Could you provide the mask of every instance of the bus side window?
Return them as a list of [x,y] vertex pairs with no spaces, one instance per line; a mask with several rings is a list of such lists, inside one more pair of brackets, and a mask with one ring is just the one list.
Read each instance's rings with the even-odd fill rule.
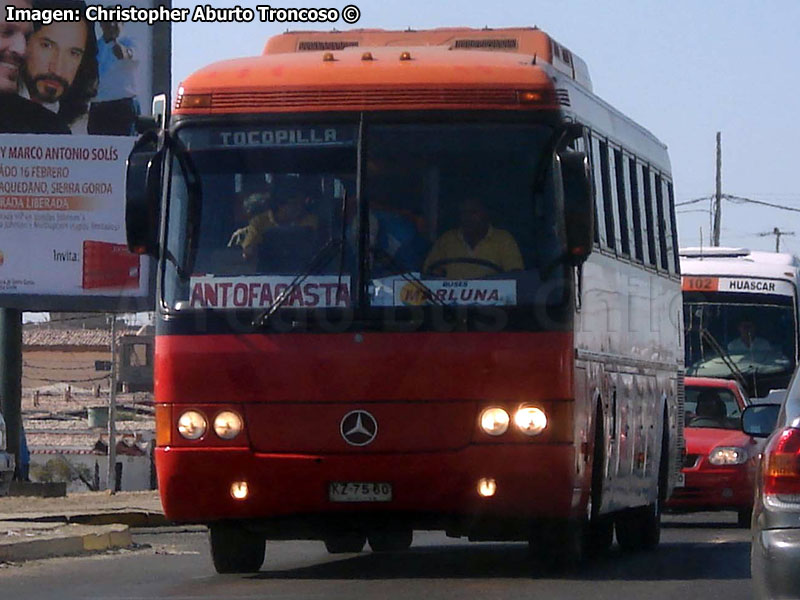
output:
[[648,264],[649,254],[649,233],[647,224],[644,197],[644,182],[643,173],[635,158],[631,158],[630,163],[630,171],[632,191],[632,198],[634,198],[638,235],[642,245],[641,256],[641,260],[643,264]]
[[645,253],[643,241],[643,232],[647,230],[642,219],[641,200],[640,193],[641,187],[639,178],[637,172],[635,159],[631,157],[624,161],[630,190],[630,203],[632,219],[632,227],[634,243],[635,259],[640,262],[645,262]]
[[601,161],[600,142],[598,138],[592,135],[590,147],[590,158],[592,170],[592,184],[595,201],[595,233],[596,241],[603,247],[607,248],[611,247],[608,242],[608,237],[606,229],[605,204],[602,187],[602,171],[600,165]]
[[643,201],[644,201],[647,235],[648,249],[648,263],[650,266],[657,267],[658,263],[655,225],[653,212],[651,176],[650,169],[646,166],[641,167],[644,188]]
[[660,258],[660,267],[670,272],[674,270],[671,265],[672,255],[671,248],[668,248],[671,238],[671,228],[666,218],[665,209],[665,199],[663,180],[659,174],[654,174],[654,180],[656,207],[656,211],[658,223]]
[[599,141],[599,158],[603,204],[603,209],[607,247],[613,251],[618,252],[617,242],[618,238],[616,227],[617,220],[615,213],[614,190],[611,184],[609,148],[607,142],[603,141]]
[[668,203],[667,208],[669,212],[669,218],[671,226],[671,243],[673,272],[679,274],[680,272],[679,249],[678,233],[674,200],[674,192],[672,182],[666,182],[667,188],[666,198]]
[[624,172],[622,151],[619,149],[613,149],[613,160],[610,164],[617,202],[619,230],[621,250],[624,255],[631,256],[630,233],[630,227],[631,217],[629,209],[630,205]]

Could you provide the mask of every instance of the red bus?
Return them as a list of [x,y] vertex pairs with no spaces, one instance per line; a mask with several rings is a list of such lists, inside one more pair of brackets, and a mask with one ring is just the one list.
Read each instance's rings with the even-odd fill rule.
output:
[[472,540],[520,540],[557,567],[611,546],[613,531],[625,549],[653,548],[659,540],[661,506],[678,479],[682,441],[682,322],[673,193],[666,146],[593,94],[585,62],[538,29],[444,29],[428,31],[295,32],[271,38],[262,56],[210,64],[183,81],[168,126],[145,133],[130,156],[126,211],[129,247],[159,259],[155,364],[158,481],[165,514],[176,522],[209,524],[212,557],[218,572],[253,572],[262,567],[266,540],[318,539],[334,552],[403,550],[412,544],[414,530],[437,530]]

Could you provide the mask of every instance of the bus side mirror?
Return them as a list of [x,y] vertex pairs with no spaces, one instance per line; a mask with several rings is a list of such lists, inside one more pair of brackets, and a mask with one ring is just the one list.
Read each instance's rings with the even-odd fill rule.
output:
[[742,430],[747,434],[754,437],[763,438],[769,437],[774,431],[781,408],[781,404],[754,404],[746,407],[742,415]]
[[127,160],[126,169],[126,190],[125,221],[128,250],[136,254],[157,257],[160,216],[160,204],[162,184],[162,172],[164,157],[164,144],[156,131],[151,130],[140,137],[135,144]]
[[590,169],[588,159],[585,153],[579,152],[564,152],[559,155],[564,191],[564,203],[567,249],[569,260],[574,266],[578,266],[585,262],[592,251],[594,240],[594,211]]

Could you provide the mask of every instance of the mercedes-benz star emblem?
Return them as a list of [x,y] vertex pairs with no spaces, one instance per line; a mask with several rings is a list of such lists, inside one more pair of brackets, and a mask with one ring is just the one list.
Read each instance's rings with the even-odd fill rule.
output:
[[378,430],[377,420],[368,412],[363,410],[355,410],[346,414],[342,419],[340,425],[340,432],[344,440],[349,444],[355,446],[365,446],[369,444],[376,438]]

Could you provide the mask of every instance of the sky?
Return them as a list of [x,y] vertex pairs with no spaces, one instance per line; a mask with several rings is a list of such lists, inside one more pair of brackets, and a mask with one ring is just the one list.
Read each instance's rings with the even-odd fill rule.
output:
[[[771,250],[775,248],[775,236],[758,236],[777,227],[797,234],[781,238],[781,249],[800,254],[800,185],[795,177],[800,169],[800,67],[800,0],[549,0],[506,0],[502,2],[411,0],[392,2],[377,0],[312,0],[308,2],[273,2],[271,7],[343,7],[350,3],[360,7],[361,19],[354,27],[341,22],[324,26],[278,23],[178,23],[173,26],[173,94],[180,81],[193,71],[216,60],[260,54],[268,37],[289,29],[344,29],[355,27],[396,29],[453,26],[491,27],[538,26],[587,61],[595,93],[652,132],[669,147],[677,203],[713,195],[715,188],[715,135],[722,132],[723,193],[796,208],[794,213],[758,205],[723,202],[721,244]],[[709,200],[678,208],[680,245],[709,244]],[[196,3],[173,0],[173,6],[194,8]],[[240,7],[252,7],[266,2],[239,2]],[[235,2],[210,2],[214,6],[234,6]]]

